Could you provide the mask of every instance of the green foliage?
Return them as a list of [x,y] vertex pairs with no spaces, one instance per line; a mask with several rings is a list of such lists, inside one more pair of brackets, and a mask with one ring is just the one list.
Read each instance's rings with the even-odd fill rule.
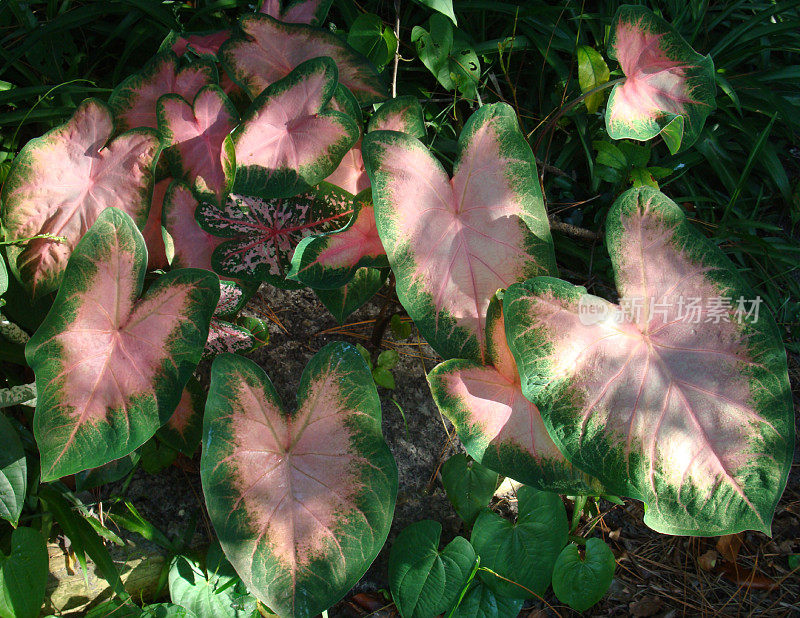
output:
[[0,550],[0,618],[35,618],[39,615],[48,575],[48,557],[45,539],[39,531],[32,528],[20,527],[12,533],[10,554],[6,555]]
[[441,467],[442,482],[448,498],[459,516],[467,526],[472,526],[479,514],[490,502],[498,483],[498,475],[484,466],[463,454],[457,454],[450,457]]
[[378,67],[383,67],[392,60],[397,49],[398,42],[394,33],[391,29],[385,26],[379,16],[371,13],[366,13],[358,16],[350,28],[347,37],[347,43],[363,54]]
[[560,601],[579,611],[584,611],[594,605],[604,596],[611,584],[615,567],[615,558],[609,547],[599,538],[589,538],[586,543],[582,557],[579,548],[576,544],[568,544],[560,553],[554,566],[553,577],[553,590]]
[[0,518],[7,520],[16,526],[23,507],[27,486],[27,479],[28,473],[24,450],[16,431],[4,414],[0,411]]

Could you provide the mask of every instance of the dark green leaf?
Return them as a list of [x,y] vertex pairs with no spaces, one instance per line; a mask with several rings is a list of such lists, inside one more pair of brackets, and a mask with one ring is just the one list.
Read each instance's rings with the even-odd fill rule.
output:
[[585,547],[585,557],[581,557],[578,546],[574,544],[567,545],[557,558],[554,568],[552,582],[554,592],[560,601],[579,611],[584,611],[590,608],[604,596],[612,582],[615,566],[615,558],[610,548],[599,538],[589,538]]
[[478,515],[490,502],[498,483],[498,474],[494,472],[463,454],[456,454],[449,458],[443,465],[441,470],[442,478],[442,483],[449,499],[460,518],[469,526],[473,524]]

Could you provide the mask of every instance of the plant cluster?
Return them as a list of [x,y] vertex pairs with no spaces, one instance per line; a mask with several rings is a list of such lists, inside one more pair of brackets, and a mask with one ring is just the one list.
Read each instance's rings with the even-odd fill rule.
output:
[[[257,13],[244,14],[228,29],[171,33],[145,69],[119,82],[107,100],[84,99],[65,123],[26,143],[7,168],[0,199],[6,261],[0,261],[0,300],[28,313],[30,323],[1,322],[2,360],[32,368],[36,383],[21,383],[22,370],[6,374],[0,407],[27,406],[28,412],[0,416],[0,516],[13,526],[10,555],[0,555],[0,616],[37,616],[44,592],[49,522],[19,526],[24,510],[42,500],[70,539],[97,562],[117,595],[94,615],[256,615],[265,608],[281,616],[313,616],[328,609],[357,583],[387,541],[398,489],[397,467],[382,434],[378,386],[393,389],[396,353],[371,354],[348,343],[332,342],[314,355],[302,375],[294,410],[286,407],[264,370],[243,355],[269,342],[266,319],[238,315],[262,283],[289,289],[309,286],[340,323],[389,282],[420,335],[444,360],[427,375],[433,398],[469,453],[448,459],[441,473],[450,500],[473,533],[439,548],[441,525],[427,520],[408,526],[393,543],[388,569],[392,599],[403,617],[516,616],[525,599],[541,597],[551,585],[559,600],[582,612],[604,596],[614,571],[614,555],[600,539],[574,536],[576,518],[595,497],[629,496],[647,504],[644,522],[659,533],[710,536],[755,529],[767,534],[790,470],[794,445],[794,420],[784,344],[776,321],[734,263],[658,187],[674,170],[650,164],[651,150],[639,143],[660,137],[672,155],[692,151],[717,103],[713,57],[699,55],[670,24],[643,6],[621,6],[611,22],[607,55],[619,63],[618,80],[594,47],[576,48],[582,95],[549,122],[580,104],[592,115],[602,107],[606,138],[595,140],[597,179],[617,188],[603,227],[616,289],[606,300],[562,279],[534,153],[511,104],[480,101],[481,62],[447,1],[422,1],[435,12],[410,35],[420,60],[442,88],[479,102],[449,148],[431,148],[425,115],[416,95],[394,96],[380,72],[398,61],[397,34],[369,13],[354,19],[346,38],[323,28],[330,0],[265,1]],[[120,524],[155,538],[177,556],[168,572],[171,603],[134,607],[79,501],[59,479],[74,475],[77,489],[122,479],[140,462],[155,471],[180,453],[191,457],[201,445],[201,478],[207,510],[219,541],[200,562],[144,522],[129,503]],[[516,523],[486,509],[500,475],[520,482]],[[193,375],[202,358],[213,359],[208,388]],[[572,527],[560,494],[576,497]],[[392,318],[397,333],[409,326]]]

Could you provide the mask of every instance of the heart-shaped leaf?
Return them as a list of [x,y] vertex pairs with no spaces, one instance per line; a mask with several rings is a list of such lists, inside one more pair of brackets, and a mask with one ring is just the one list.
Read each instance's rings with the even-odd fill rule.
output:
[[398,298],[428,343],[444,358],[467,358],[481,362],[485,357],[484,319],[491,298],[497,290],[535,274],[554,272],[554,253],[533,154],[519,129],[513,109],[504,103],[482,106],[468,121],[459,140],[459,152],[452,181],[442,166],[421,142],[402,133],[381,131],[366,134],[363,145],[364,158],[372,182],[377,228],[396,278]]
[[459,516],[468,526],[472,526],[480,511],[488,506],[498,484],[498,474],[463,454],[459,453],[452,456],[443,464],[441,470],[442,484],[449,500]]
[[473,581],[471,586],[452,615],[452,618],[517,618],[525,600],[511,598],[496,594],[478,579]]
[[333,0],[264,0],[259,11],[283,22],[308,24],[314,26],[322,26]]
[[213,269],[222,276],[252,282],[264,281],[282,287],[298,287],[296,283],[286,281],[285,276],[290,267],[292,254],[300,240],[313,233],[329,231],[340,227],[350,218],[353,208],[350,196],[330,185],[324,185],[308,193],[289,198],[262,198],[231,194],[222,208],[204,201],[196,209],[196,220],[204,230],[229,239],[215,248],[212,255]]
[[162,230],[163,205],[167,190],[173,179],[165,178],[155,184],[146,226],[142,230],[142,234],[145,240],[148,256],[148,270],[165,269],[169,266]]
[[337,67],[330,58],[315,58],[301,64],[286,77],[269,86],[257,97],[232,136],[235,149],[236,170],[235,191],[275,197],[291,196],[318,183],[334,171],[344,155],[359,138],[359,128],[355,121],[346,114],[326,108],[335,91],[337,83]]
[[645,523],[661,533],[710,536],[755,529],[769,533],[772,514],[785,485],[794,447],[794,420],[785,351],[775,323],[721,251],[687,223],[678,205],[654,189],[642,187],[626,191],[615,203],[606,219],[607,239],[621,301],[619,306],[586,294],[584,289],[556,279],[539,278],[509,288],[505,296],[506,328],[509,344],[519,367],[524,395],[538,406],[551,437],[571,462],[599,479],[613,493],[646,501]]
[[518,516],[515,524],[489,510],[484,510],[478,517],[473,528],[471,541],[481,560],[481,567],[485,567],[505,578],[501,579],[485,571],[479,571],[479,578],[497,594],[513,598],[532,598],[543,595],[550,584],[554,564],[562,549],[567,544],[568,526],[565,508],[559,494],[539,491],[523,485],[518,491]]
[[179,68],[179,60],[173,52],[167,51],[158,55],[140,72],[129,77],[116,87],[109,98],[109,104],[113,110],[115,118],[120,128],[127,129],[138,127],[158,128],[156,111],[157,101],[163,94],[174,93],[189,101],[193,100],[201,88],[216,81],[216,69],[209,61],[199,61],[183,68]]
[[48,556],[45,539],[39,531],[31,528],[22,527],[13,531],[11,537],[11,553],[7,556],[0,550],[0,615],[4,618],[35,618],[40,615],[40,610],[44,597],[48,574]]
[[43,238],[7,247],[8,263],[19,280],[37,296],[47,294],[58,287],[71,252],[102,211],[110,206],[121,206],[142,229],[146,224],[153,184],[154,163],[159,150],[159,139],[156,133],[145,129],[124,133],[109,142],[115,126],[108,106],[95,99],[87,99],[80,104],[68,122],[27,143],[15,159],[2,190],[2,222],[7,242],[43,234],[59,238]]
[[221,45],[231,37],[232,33],[231,29],[222,29],[220,30],[198,32],[185,32],[175,37],[171,47],[172,51],[178,56],[183,56],[188,50],[199,56],[211,56],[214,61]]
[[340,342],[329,344],[311,359],[300,380],[297,412],[286,412],[272,383],[255,363],[237,355],[220,355],[214,360],[204,424],[201,476],[209,515],[226,554],[250,591],[277,614],[311,618],[340,599],[366,571],[385,541],[393,513],[397,487],[397,468],[380,431],[381,405],[366,363],[354,346]]
[[481,75],[480,60],[464,31],[453,28],[453,23],[441,14],[433,14],[429,20],[429,32],[419,25],[412,28],[411,41],[415,43],[418,57],[444,88],[450,91],[457,89],[467,98],[475,100]]
[[164,140],[165,155],[172,164],[174,174],[184,179],[201,194],[212,193],[219,199],[229,190],[234,176],[235,158],[229,134],[238,123],[238,112],[220,87],[214,84],[202,87],[191,104],[178,94],[166,94],[157,101],[158,126]]
[[114,207],[106,209],[74,250],[51,310],[26,347],[26,357],[36,376],[38,398],[33,428],[41,457],[43,482],[98,466],[127,455],[148,440],[176,409],[183,388],[198,363],[208,332],[208,325],[220,291],[217,277],[211,272],[189,269],[172,271],[156,280],[140,300],[147,260],[143,237],[128,215]]
[[222,243],[223,239],[208,233],[200,227],[195,218],[195,213],[199,203],[190,189],[183,183],[179,181],[173,181],[169,186],[164,199],[163,222],[164,227],[172,238],[173,252],[171,263],[172,268],[197,268],[212,270],[211,258],[215,248]]
[[169,421],[158,430],[158,436],[164,443],[188,457],[192,457],[200,443],[202,435],[202,420],[206,397],[206,392],[198,380],[192,375],[184,388],[177,406]]
[[244,307],[252,293],[232,281],[220,281],[220,298],[211,321],[208,338],[204,351],[204,358],[209,358],[225,352],[234,353],[244,353],[250,351],[256,344],[252,334],[247,328],[230,322],[227,318],[233,318]]
[[[602,55],[590,46],[581,45],[576,48],[576,56],[578,63],[578,75],[581,92],[586,93],[608,82],[610,77],[610,71]],[[600,91],[585,97],[584,103],[589,113],[594,114],[604,99],[605,91]]]
[[331,32],[301,24],[281,23],[266,14],[243,16],[240,22],[242,33],[222,45],[219,54],[220,60],[231,77],[255,98],[269,85],[287,76],[295,67],[312,58],[331,57],[338,68],[339,81],[347,87],[363,105],[385,99],[388,95],[386,87],[376,69],[364,56],[354,50]]
[[547,431],[537,407],[524,397],[515,361],[507,345],[502,304],[498,297],[493,296],[486,314],[486,345],[487,365],[481,365],[469,360],[452,359],[438,365],[429,373],[428,380],[434,400],[441,411],[453,423],[466,450],[475,460],[503,475],[544,490],[572,494],[598,494],[601,489],[599,483],[573,467],[558,449]]
[[24,449],[20,441],[16,430],[7,419],[4,414],[0,411],[0,518],[7,520],[16,526],[18,522],[24,503],[27,486],[27,466]]
[[[698,137],[706,118],[715,108],[715,83],[713,63],[710,56],[703,56],[694,51],[672,26],[645,7],[625,5],[620,8],[614,20],[614,29],[609,48],[609,56],[618,60],[625,75],[625,81],[613,87],[606,110],[606,126],[609,136],[615,139],[630,138],[640,140],[648,140],[665,131],[664,138],[673,153],[692,144]],[[669,126],[669,133],[664,130]]]
[[359,14],[350,26],[347,36],[347,43],[366,57],[378,67],[383,68],[393,59],[397,50],[397,39],[392,29],[384,23],[380,16],[373,13],[363,13]]
[[355,274],[349,282],[340,288],[329,290],[313,290],[319,299],[331,313],[339,324],[343,324],[347,317],[367,303],[383,286],[388,276],[389,269],[377,269],[365,267],[357,270]]
[[578,546],[571,543],[563,549],[555,563],[552,581],[553,590],[559,600],[580,612],[587,610],[599,601],[610,588],[616,563],[611,549],[600,538],[591,538],[586,541],[584,558],[580,556]]
[[427,618],[441,614],[453,606],[466,583],[476,559],[475,551],[467,540],[462,537],[456,537],[442,551],[438,550],[442,529],[441,523],[431,520],[424,520],[410,525],[399,534],[392,547],[389,559],[389,582],[395,605],[403,618]]

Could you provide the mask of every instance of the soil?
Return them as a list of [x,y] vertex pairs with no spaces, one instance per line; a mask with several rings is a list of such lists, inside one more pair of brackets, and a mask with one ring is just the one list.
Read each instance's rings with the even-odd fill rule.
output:
[[[601,500],[599,521],[591,534],[602,537],[613,548],[618,564],[611,590],[601,602],[583,615],[601,616],[734,616],[739,615],[800,616],[800,570],[790,571],[787,561],[789,554],[800,554],[800,463],[797,449],[787,487],[775,514],[772,538],[753,532],[718,539],[669,536],[653,532],[642,523],[642,503],[629,499],[623,507]],[[439,360],[430,347],[420,341],[415,330],[407,341],[395,341],[387,328],[380,343],[381,348],[394,347],[400,352],[400,361],[393,371],[396,383],[395,391],[379,388],[383,411],[383,432],[399,468],[399,491],[394,521],[386,546],[353,591],[329,611],[329,616],[398,616],[386,597],[388,553],[394,539],[405,526],[422,519],[435,519],[443,525],[443,543],[458,534],[470,537],[447,500],[439,478],[439,466],[449,455],[462,449],[450,424],[439,412],[430,395],[425,375]],[[312,356],[329,341],[344,340],[370,347],[376,315],[395,306],[382,292],[340,327],[310,289],[288,291],[264,285],[246,307],[244,314],[271,318],[269,345],[249,355],[268,373],[288,408],[293,406],[301,373]],[[193,513],[201,513],[194,543],[210,542],[212,534],[203,502],[196,455],[195,461],[173,466],[155,476],[137,471],[126,493],[145,518],[169,535],[182,535]],[[580,615],[563,605],[549,592],[546,598],[525,604],[522,616]],[[800,406],[800,364],[795,357],[789,359],[796,412]],[[503,512],[514,512],[514,496],[495,498],[493,506]],[[729,550],[740,538],[741,546],[734,557]],[[208,373],[208,366],[200,366],[200,373]]]

